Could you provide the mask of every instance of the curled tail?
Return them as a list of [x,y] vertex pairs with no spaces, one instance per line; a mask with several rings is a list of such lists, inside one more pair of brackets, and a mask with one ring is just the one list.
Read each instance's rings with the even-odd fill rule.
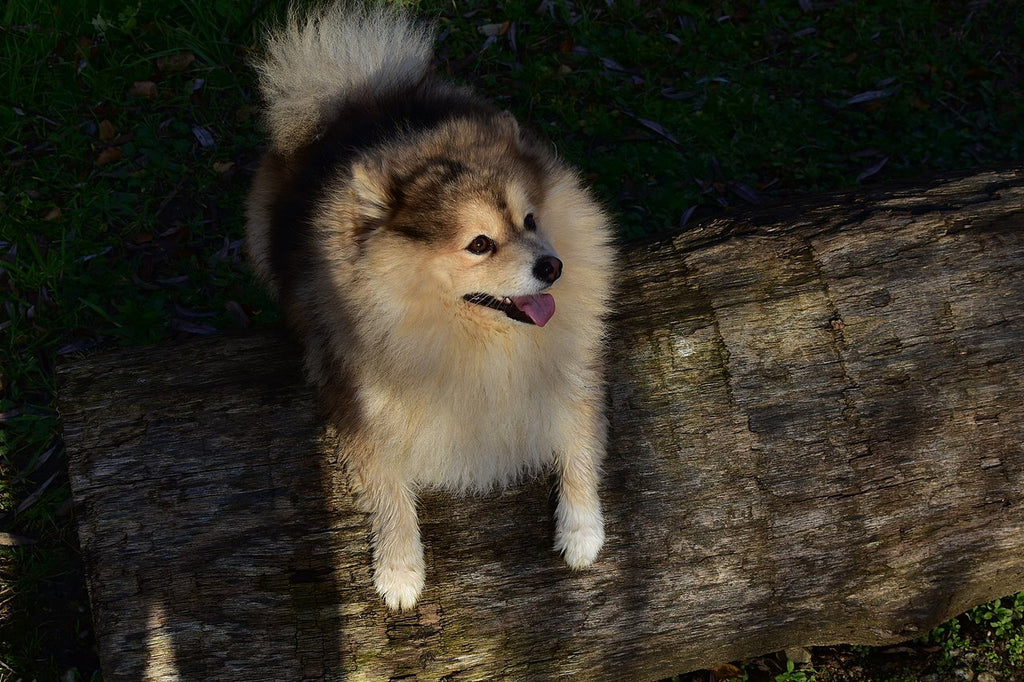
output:
[[316,138],[330,119],[330,114],[351,100],[414,85],[422,79],[430,64],[434,35],[430,28],[417,24],[407,12],[392,5],[341,2],[333,6],[308,12],[290,11],[287,26],[270,33],[266,41],[266,54],[255,62],[261,92],[265,101],[266,119],[273,147],[280,151],[289,151]]

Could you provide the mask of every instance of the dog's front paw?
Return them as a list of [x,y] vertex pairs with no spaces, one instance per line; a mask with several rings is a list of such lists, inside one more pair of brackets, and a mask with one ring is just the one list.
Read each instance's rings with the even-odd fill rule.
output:
[[374,583],[376,590],[381,596],[390,610],[395,611],[405,611],[414,607],[421,593],[425,583],[425,577],[423,568],[405,565],[407,566],[379,566],[374,575]]
[[556,530],[555,549],[562,553],[567,564],[574,569],[580,569],[592,564],[603,544],[605,538],[602,518],[599,512],[580,515],[570,514],[568,519],[558,519]]

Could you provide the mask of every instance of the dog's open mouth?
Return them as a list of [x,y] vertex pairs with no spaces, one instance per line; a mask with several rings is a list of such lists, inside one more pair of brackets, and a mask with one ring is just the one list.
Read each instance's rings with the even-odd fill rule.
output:
[[500,311],[513,320],[542,327],[550,320],[555,311],[554,297],[547,293],[523,296],[497,298],[486,293],[472,293],[463,296],[467,302]]

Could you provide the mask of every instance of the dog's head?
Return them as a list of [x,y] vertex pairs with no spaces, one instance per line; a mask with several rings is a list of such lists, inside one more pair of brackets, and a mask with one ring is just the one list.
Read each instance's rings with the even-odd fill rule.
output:
[[545,155],[532,142],[524,141],[514,121],[506,115],[487,121],[460,122],[449,125],[441,135],[397,148],[354,165],[351,182],[362,208],[361,249],[379,273],[386,273],[392,292],[402,292],[402,302],[419,312],[448,310],[462,319],[543,326],[554,316],[557,293],[549,291],[563,276],[563,263],[552,244],[552,225],[547,225],[549,168]]
[[[515,321],[543,327],[555,313],[555,299],[547,290],[561,277],[563,264],[542,230],[536,208],[522,197],[511,196],[496,200],[479,199],[464,203],[459,228],[449,246],[453,251],[447,259],[455,291],[468,304],[496,311]],[[507,194],[514,195],[519,188],[512,186]]]

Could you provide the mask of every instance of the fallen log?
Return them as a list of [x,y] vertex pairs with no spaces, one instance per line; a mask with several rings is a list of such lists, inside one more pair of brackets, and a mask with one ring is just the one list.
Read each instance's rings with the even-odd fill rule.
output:
[[596,566],[574,574],[553,553],[551,480],[536,481],[499,495],[468,500],[428,494],[420,505],[429,581],[415,613],[390,615],[372,592],[366,518],[357,512],[300,378],[296,350],[271,332],[209,339],[184,346],[158,346],[87,357],[60,368],[60,406],[104,679],[546,679],[570,675],[589,680],[653,679],[796,645],[881,644],[905,640],[974,605],[1024,588],[1024,169],[947,180],[923,187],[833,195],[714,220],[685,233],[626,250],[611,353],[611,441],[603,487],[608,540]]

